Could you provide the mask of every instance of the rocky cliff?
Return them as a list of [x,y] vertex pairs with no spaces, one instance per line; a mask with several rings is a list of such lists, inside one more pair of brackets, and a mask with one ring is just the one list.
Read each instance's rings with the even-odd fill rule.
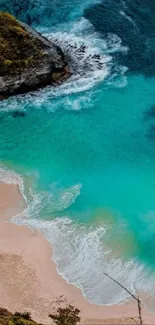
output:
[[2,99],[12,95],[28,92],[47,85],[54,85],[61,82],[71,75],[64,55],[61,49],[53,43],[48,40],[41,35],[26,24],[18,21],[11,15],[0,11],[0,98]]

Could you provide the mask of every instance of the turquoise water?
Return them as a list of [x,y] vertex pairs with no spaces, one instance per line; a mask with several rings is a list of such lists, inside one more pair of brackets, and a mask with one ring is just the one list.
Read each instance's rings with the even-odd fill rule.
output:
[[[44,15],[44,19],[35,24],[37,29],[41,31],[49,38],[61,45],[69,60],[74,75],[64,84],[55,88],[48,88],[29,95],[10,98],[0,103],[0,163],[1,167],[14,172],[20,176],[24,186],[24,192],[27,198],[28,206],[27,210],[22,216],[17,218],[17,222],[27,224],[35,229],[40,229],[53,246],[54,250],[54,259],[57,264],[58,271],[69,281],[80,287],[89,300],[98,304],[112,304],[126,299],[126,294],[103,276],[103,272],[107,272],[123,283],[133,291],[147,291],[154,297],[155,293],[154,280],[155,261],[154,257],[155,237],[155,154],[154,146],[155,136],[155,92],[155,79],[153,75],[146,75],[143,70],[132,72],[126,61],[117,60],[117,56],[122,55],[125,59],[128,54],[127,44],[123,44],[119,35],[110,34],[102,36],[84,16],[84,9],[93,3],[89,1],[84,4],[80,1],[75,1],[74,5],[68,1],[57,12],[58,1],[56,1],[54,11],[51,15],[50,20]],[[13,111],[22,110],[26,116],[14,118]],[[61,9],[64,13],[63,21],[58,22]],[[80,51],[81,45],[85,46],[84,52]],[[13,180],[16,174],[10,174]]]

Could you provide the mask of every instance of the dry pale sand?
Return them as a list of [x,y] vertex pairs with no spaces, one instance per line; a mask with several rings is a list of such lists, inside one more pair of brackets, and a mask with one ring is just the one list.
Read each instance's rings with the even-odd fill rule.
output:
[[[110,307],[100,307],[89,303],[83,296],[81,291],[74,286],[66,283],[57,273],[55,264],[51,259],[51,249],[48,243],[40,233],[33,232],[25,226],[18,226],[9,222],[9,218],[20,210],[24,208],[25,204],[17,186],[0,183],[0,303],[1,307],[7,308],[11,311],[30,311],[35,319],[46,324],[51,324],[50,320],[47,316],[54,309],[53,301],[61,295],[64,295],[68,301],[72,303],[81,310],[82,324],[135,324],[131,317],[137,317],[137,306],[133,301],[123,305],[117,305]],[[144,324],[155,324],[155,315],[149,313],[143,309],[143,314]]]

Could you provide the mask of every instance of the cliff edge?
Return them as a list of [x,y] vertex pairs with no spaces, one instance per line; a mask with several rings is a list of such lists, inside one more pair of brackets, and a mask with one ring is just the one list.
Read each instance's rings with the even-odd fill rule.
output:
[[16,94],[24,93],[49,85],[54,85],[61,82],[70,76],[70,72],[64,55],[60,47],[48,40],[36,31],[24,23],[17,21],[14,16],[0,11],[0,100]]

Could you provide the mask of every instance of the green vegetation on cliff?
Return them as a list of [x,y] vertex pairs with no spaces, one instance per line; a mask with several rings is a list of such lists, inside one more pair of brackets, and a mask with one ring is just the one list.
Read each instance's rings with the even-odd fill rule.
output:
[[24,27],[11,15],[0,11],[0,75],[2,76],[6,74],[18,74],[25,69],[29,68],[34,65],[36,65],[38,61],[42,58],[43,52],[42,54],[41,42],[28,33]]
[[[77,323],[81,321],[79,315],[80,311],[76,308],[70,304],[63,307],[58,307],[55,313],[49,315],[49,316],[54,322],[54,324],[59,325],[77,325]],[[30,313],[26,312],[25,313],[21,313],[17,312],[13,314],[6,309],[2,308],[0,308],[0,325],[43,325],[34,321],[31,317]]]
[[0,325],[40,325],[31,319],[31,317],[29,313],[13,313],[15,314],[10,313],[7,309],[1,308],[0,309]]

